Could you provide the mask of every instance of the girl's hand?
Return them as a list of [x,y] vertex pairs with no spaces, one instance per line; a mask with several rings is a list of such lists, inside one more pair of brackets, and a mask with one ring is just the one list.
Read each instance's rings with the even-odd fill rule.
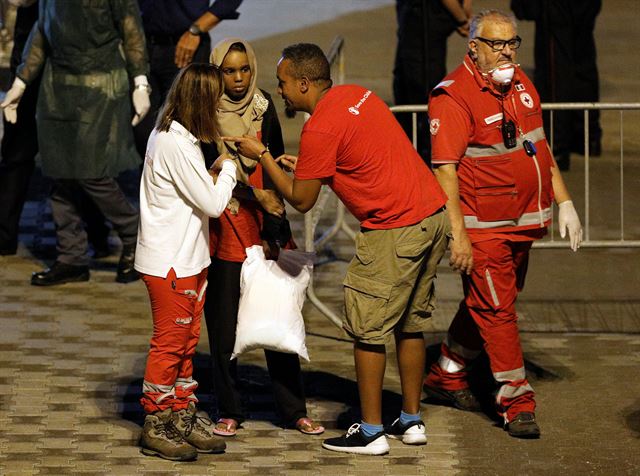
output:
[[281,217],[284,212],[285,208],[283,202],[276,192],[272,190],[265,190],[254,188],[253,191],[256,198],[260,204],[263,209],[268,213],[276,216]]
[[235,166],[235,162],[233,162],[233,157],[229,154],[225,152],[225,153],[221,154],[214,162],[210,168],[210,173],[217,175],[218,173],[222,168],[224,161],[228,160],[234,163]]

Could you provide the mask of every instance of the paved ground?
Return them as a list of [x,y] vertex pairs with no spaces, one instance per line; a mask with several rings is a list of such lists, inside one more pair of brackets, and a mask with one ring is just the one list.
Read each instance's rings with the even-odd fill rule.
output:
[[[640,463],[640,385],[637,376],[640,354],[637,313],[634,309],[636,326],[627,333],[583,332],[524,332],[523,343],[530,378],[539,395],[539,419],[545,435],[538,441],[519,441],[509,438],[490,414],[470,414],[430,404],[423,406],[430,440],[427,447],[413,448],[393,443],[390,455],[379,458],[345,456],[320,449],[320,437],[310,437],[278,427],[263,360],[258,351],[241,358],[246,402],[250,418],[238,437],[229,441],[226,455],[201,457],[196,463],[177,464],[141,456],[136,445],[142,417],[137,402],[151,327],[146,291],[140,282],[127,285],[114,283],[115,257],[93,265],[91,282],[41,289],[27,285],[28,274],[40,268],[41,261],[22,248],[19,256],[1,259],[0,323],[0,474],[132,474],[141,472],[156,474],[350,474],[365,472],[373,474],[636,474]],[[327,435],[338,435],[357,415],[357,403],[350,345],[334,327],[312,307],[305,307],[311,363],[304,368],[310,414],[329,427]],[[337,283],[346,263],[339,260],[318,266],[316,276],[319,293],[331,307],[339,308],[340,295]],[[454,278],[443,267],[440,306],[433,332],[426,335],[432,345],[442,338],[441,326],[455,309]],[[398,377],[391,348],[384,396],[386,419],[394,418],[400,406]],[[209,375],[208,344],[203,337],[196,362],[204,409],[214,410]],[[552,321],[553,307],[527,302],[525,307],[537,313],[535,317]],[[581,307],[560,301],[569,317]],[[349,246],[341,240],[332,248],[339,256]],[[612,320],[626,313],[622,310],[609,315]],[[480,362],[477,372],[482,375],[486,370]],[[532,325],[528,315],[523,327]]]
[[[0,257],[0,474],[227,474],[378,474],[481,475],[640,474],[640,314],[638,252],[633,250],[534,250],[527,286],[519,303],[528,375],[538,393],[538,414],[544,437],[537,441],[514,441],[496,424],[491,411],[474,415],[427,403],[423,407],[430,441],[426,447],[411,448],[394,442],[388,457],[350,457],[320,449],[321,437],[311,437],[278,427],[262,355],[257,351],[241,358],[245,397],[250,419],[223,456],[201,456],[196,463],[178,464],[140,455],[136,444],[142,418],[137,402],[151,327],[147,294],[141,282],[124,285],[114,283],[116,256],[92,264],[92,281],[43,289],[29,286],[29,275],[51,261],[54,251],[53,226],[45,199],[47,182],[39,179],[34,182],[22,222],[22,244],[16,257]],[[393,55],[394,13],[390,2],[375,2],[375,8],[306,24],[305,29],[275,33],[256,42],[264,86],[273,91],[272,67],[282,46],[300,40],[315,41],[327,48],[336,33],[346,36],[348,81],[363,83],[390,99],[390,69]],[[311,305],[304,306],[311,363],[304,365],[309,412],[328,427],[327,436],[337,435],[357,417],[357,400],[350,342]],[[610,0],[597,25],[604,101],[636,101],[640,95],[639,63],[632,47],[640,38],[636,27],[640,14],[636,0]],[[592,232],[597,239],[618,236],[617,115],[605,119],[605,155],[593,162]],[[630,165],[625,170],[625,216],[628,238],[640,239],[640,164],[639,117],[625,116],[625,153]],[[321,253],[315,276],[317,293],[329,307],[340,313],[341,301],[340,282],[353,245],[342,235]],[[433,352],[455,310],[460,293],[457,277],[442,265],[438,282],[439,302],[432,332],[425,335]],[[203,408],[214,411],[205,329],[195,362]],[[385,389],[385,418],[393,419],[400,408],[399,383],[391,347]],[[566,177],[582,210],[582,170],[576,167]],[[284,122],[288,149],[295,150],[300,121]],[[531,65],[531,27],[524,25],[522,65]],[[454,38],[451,43],[452,66],[461,55],[462,43]],[[295,234],[302,242],[302,218],[292,213]],[[505,2],[477,0],[477,6],[504,6]],[[487,368],[481,361],[475,370],[479,383]],[[285,7],[301,3],[283,0]]]

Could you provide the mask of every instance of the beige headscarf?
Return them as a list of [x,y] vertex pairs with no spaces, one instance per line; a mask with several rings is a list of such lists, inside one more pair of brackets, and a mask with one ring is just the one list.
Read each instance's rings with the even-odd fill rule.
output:
[[[221,136],[241,136],[245,134],[255,136],[261,130],[263,117],[268,107],[268,101],[256,86],[257,78],[257,63],[255,54],[253,49],[247,41],[240,38],[226,38],[215,45],[210,56],[210,63],[220,67],[231,46],[236,43],[241,43],[245,48],[252,74],[251,79],[246,95],[241,100],[234,100],[224,93],[221,99],[218,111],[218,118]],[[218,153],[229,152],[234,156],[237,167],[237,180],[249,184],[248,176],[258,163],[238,153],[233,143],[220,141],[217,142]]]

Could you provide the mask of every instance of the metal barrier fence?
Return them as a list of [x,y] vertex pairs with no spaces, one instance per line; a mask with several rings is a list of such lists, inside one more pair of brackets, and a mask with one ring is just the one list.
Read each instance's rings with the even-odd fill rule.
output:
[[[547,103],[542,105],[542,109],[551,111],[550,116],[551,131],[553,129],[554,111],[567,110],[580,110],[584,111],[584,202],[583,224],[584,230],[584,240],[581,246],[587,248],[629,248],[640,247],[640,240],[625,240],[624,196],[624,112],[631,110],[640,110],[640,103]],[[619,184],[619,192],[620,208],[619,212],[620,226],[620,232],[619,239],[601,240],[591,240],[591,215],[590,202],[591,188],[589,134],[589,113],[593,110],[607,110],[620,111],[620,148],[619,165],[620,169]],[[417,113],[427,112],[427,105],[402,105],[389,108],[395,113],[412,113],[412,141],[415,148],[417,142]],[[548,240],[538,241],[533,246],[539,248],[564,248],[569,246],[568,242],[556,240],[554,230],[555,224],[552,222]],[[553,150],[553,132],[550,138],[550,144]]]

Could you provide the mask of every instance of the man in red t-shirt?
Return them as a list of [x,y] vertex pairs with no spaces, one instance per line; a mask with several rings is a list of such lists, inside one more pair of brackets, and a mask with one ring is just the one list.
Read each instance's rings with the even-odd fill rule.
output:
[[[298,211],[306,212],[313,207],[323,184],[329,185],[362,225],[356,239],[356,255],[351,262],[344,281],[345,309],[344,329],[354,340],[354,353],[363,423],[353,425],[345,435],[325,440],[322,447],[336,451],[377,455],[387,453],[389,449],[385,434],[409,444],[426,444],[425,427],[420,414],[421,378],[425,360],[423,335],[433,308],[433,282],[437,265],[446,248],[448,224],[444,210],[446,197],[431,172],[414,149],[387,106],[370,90],[354,85],[332,87],[329,65],[321,49],[313,44],[297,44],[285,48],[277,70],[279,94],[283,97],[288,112],[303,111],[312,115],[302,131],[299,158],[284,155],[275,160],[263,145],[254,138],[227,137],[244,156],[256,158],[272,178],[275,186]],[[381,420],[381,397],[386,359],[385,343],[395,336],[403,396],[403,407],[399,418],[385,430]],[[294,179],[285,174],[276,163],[283,160],[297,162]]]

